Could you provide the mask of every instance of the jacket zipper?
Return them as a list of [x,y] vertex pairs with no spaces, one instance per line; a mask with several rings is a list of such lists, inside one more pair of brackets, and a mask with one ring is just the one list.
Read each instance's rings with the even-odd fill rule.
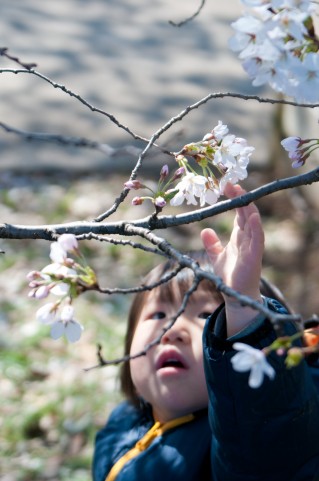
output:
[[192,414],[188,414],[188,415],[177,418],[166,423],[155,422],[151,429],[135,444],[135,446],[122,456],[113,466],[111,470],[105,479],[105,481],[114,481],[119,473],[127,462],[137,456],[148,448],[153,441],[155,439],[163,434],[163,433],[180,425],[191,421],[196,417]]

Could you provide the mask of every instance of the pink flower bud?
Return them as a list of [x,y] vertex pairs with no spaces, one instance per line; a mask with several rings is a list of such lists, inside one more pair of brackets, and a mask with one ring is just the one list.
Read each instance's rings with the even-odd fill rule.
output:
[[131,180],[124,183],[125,188],[129,189],[130,190],[137,190],[143,187],[143,184],[138,180]]
[[183,167],[181,167],[176,170],[172,179],[172,181],[176,180],[182,177],[185,173],[185,168]]
[[37,299],[43,299],[49,296],[50,290],[49,286],[44,285],[42,286],[41,286],[35,291],[34,296]]
[[[31,282],[35,280],[41,278],[41,275],[39,271],[31,271],[27,274],[26,279]],[[29,286],[32,287],[34,286]]]
[[166,205],[166,201],[165,200],[162,196],[159,196],[155,198],[155,202],[154,203],[156,207],[162,208]]
[[169,174],[169,168],[167,164],[165,164],[162,168],[160,174],[161,179],[165,179]]
[[132,205],[141,205],[143,202],[143,198],[139,197],[134,197],[132,200]]

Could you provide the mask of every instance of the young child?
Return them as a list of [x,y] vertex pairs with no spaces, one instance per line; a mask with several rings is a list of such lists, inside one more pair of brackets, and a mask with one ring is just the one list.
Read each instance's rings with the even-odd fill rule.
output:
[[[122,390],[127,399],[113,411],[104,429],[97,434],[93,465],[93,481],[307,481],[319,479],[319,399],[312,368],[303,361],[298,367],[288,370],[282,357],[273,354],[268,358],[276,372],[274,380],[266,379],[258,389],[249,388],[246,373],[235,372],[230,363],[235,352],[232,346],[236,340],[260,348],[268,345],[276,338],[272,325],[263,315],[227,296],[223,298],[211,282],[205,279],[191,297],[184,312],[179,316],[175,323],[144,356],[138,357],[123,365],[121,378]],[[258,210],[253,204],[237,210],[229,243],[223,247],[216,233],[210,229],[202,231],[202,240],[214,272],[229,286],[276,311],[285,312],[283,307],[275,300],[261,296],[260,283],[264,237]],[[137,294],[131,307],[126,340],[125,352],[135,355],[157,338],[162,329],[177,312],[185,293],[192,283],[193,276],[189,269],[184,269],[178,276],[154,289]],[[169,262],[152,270],[145,280],[145,285],[157,282],[175,267]],[[239,186],[227,186],[227,196],[233,197],[244,193]],[[292,323],[285,323],[285,332],[289,335],[296,331]]]

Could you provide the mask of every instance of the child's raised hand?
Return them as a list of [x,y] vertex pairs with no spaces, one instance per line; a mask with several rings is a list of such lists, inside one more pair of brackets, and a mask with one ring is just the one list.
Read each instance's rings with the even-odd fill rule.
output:
[[[224,247],[214,229],[204,229],[201,234],[203,243],[213,267],[215,274],[222,278],[226,285],[255,300],[261,301],[259,286],[262,264],[262,259],[264,247],[264,235],[260,217],[257,207],[253,204],[236,209],[233,228],[229,242]],[[241,306],[236,299],[225,296],[228,337],[242,329],[256,316],[257,312],[251,308]],[[238,185],[227,184],[225,191],[226,195],[231,198],[244,194],[246,192]]]

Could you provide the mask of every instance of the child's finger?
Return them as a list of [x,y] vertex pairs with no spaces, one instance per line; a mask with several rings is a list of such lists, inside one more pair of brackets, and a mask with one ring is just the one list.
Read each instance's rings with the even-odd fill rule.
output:
[[221,242],[218,236],[214,230],[209,228],[205,228],[201,233],[201,238],[205,249],[211,261],[213,262],[216,256],[217,256],[223,251],[223,247]]
[[237,197],[246,193],[246,192],[239,184],[235,184],[235,185],[228,182],[225,187],[224,191],[224,195],[229,198],[231,199]]
[[[255,213],[260,214],[255,204],[251,203],[249,205],[242,207],[236,209],[236,222],[240,229],[244,230],[246,223],[251,215]],[[245,194],[246,192],[241,186],[237,184],[235,185],[228,183],[225,188],[224,194],[231,199]]]

